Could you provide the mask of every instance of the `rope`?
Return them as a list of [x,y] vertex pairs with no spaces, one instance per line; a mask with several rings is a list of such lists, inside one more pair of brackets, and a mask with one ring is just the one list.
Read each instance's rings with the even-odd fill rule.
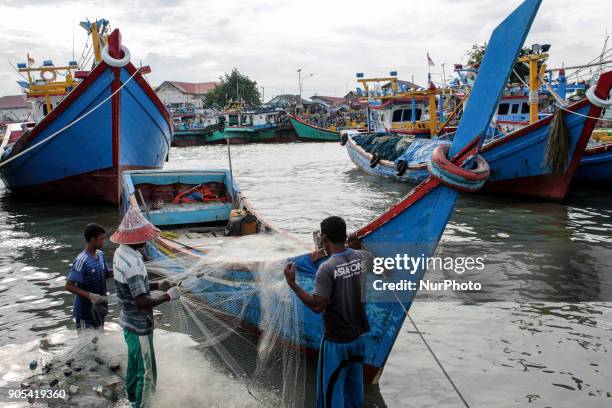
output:
[[400,300],[397,293],[393,292],[395,297],[407,316],[414,328],[416,332],[419,336],[436,362],[439,367],[450,384],[466,408],[470,408],[470,406],[467,402],[458,388],[448,373],[427,341],[422,333],[417,326],[415,322],[404,305]]
[[115,91],[109,96],[102,101],[97,105],[87,112],[73,121],[44,139],[26,149],[22,151],[16,155],[5,160],[0,163],[0,168],[15,160],[39,146],[49,141],[86,117],[92,113],[100,107],[114,96],[130,82],[140,70],[140,68],[135,70],[134,74]]
[[465,169],[451,162],[447,157],[449,149],[449,145],[438,145],[435,148],[427,164],[428,171],[432,177],[448,187],[461,191],[470,192],[474,192],[482,188],[490,174],[490,167],[483,157],[478,155],[475,158],[476,168],[472,169]]
[[516,71],[513,67],[513,72],[516,76],[521,82],[524,86],[529,87],[529,86],[523,79]]
[[433,350],[428,343],[422,333],[417,327],[415,322],[409,314],[407,315],[415,330],[425,345],[436,362],[451,385],[466,408],[470,408],[470,406],[465,399],[440,361]]
[[567,113],[574,114],[574,115],[590,119],[599,120],[602,118],[600,117],[594,117],[587,115],[582,114],[574,111],[572,111],[562,106],[558,105],[555,105],[560,109],[566,111]]

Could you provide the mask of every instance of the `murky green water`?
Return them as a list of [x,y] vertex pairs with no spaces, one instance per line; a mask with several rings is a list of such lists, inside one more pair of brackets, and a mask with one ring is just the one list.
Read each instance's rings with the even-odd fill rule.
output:
[[[500,302],[477,302],[467,297],[451,302],[418,301],[412,308],[411,314],[471,407],[533,406],[538,407],[612,407],[612,192],[582,190],[571,194],[565,204],[547,203],[477,195],[462,195],[439,248],[446,254],[485,253],[488,258],[488,275],[479,277],[496,289],[491,298]],[[69,324],[72,298],[63,291],[64,279],[73,258],[82,248],[81,230],[87,222],[97,221],[113,229],[121,217],[112,207],[27,202],[0,188],[0,347],[28,342]],[[342,147],[336,144],[297,144],[232,146],[233,170],[242,190],[259,211],[281,227],[308,239],[322,217],[334,214],[345,216],[351,228],[356,228],[383,211],[409,190],[408,186],[365,176],[354,167]],[[369,391],[370,403],[381,406],[460,407],[460,400],[407,320],[388,361],[378,389]],[[173,149],[167,168],[228,167],[225,146]],[[109,246],[106,254],[110,258],[113,248]],[[111,319],[116,315],[112,303]]]

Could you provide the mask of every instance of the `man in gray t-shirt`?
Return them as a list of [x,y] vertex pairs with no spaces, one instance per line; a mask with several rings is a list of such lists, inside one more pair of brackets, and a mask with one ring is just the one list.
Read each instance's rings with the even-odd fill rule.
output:
[[364,287],[368,272],[372,270],[373,256],[367,251],[346,248],[347,235],[345,221],[339,217],[329,217],[321,222],[321,242],[329,259],[320,266],[316,274],[316,286],[314,292],[309,294],[295,282],[295,264],[289,263],[285,269],[285,276],[289,286],[306,306],[317,313],[322,313],[324,331],[319,356],[317,382],[317,407],[362,407],[364,402],[363,365],[366,343],[366,333],[370,330],[365,310]]
[[327,305],[323,311],[324,338],[337,343],[346,343],[351,342],[369,331],[369,326],[364,306],[364,296],[363,284],[367,276],[367,272],[372,270],[372,255],[366,251],[347,248],[341,252],[332,254],[329,259],[320,266],[316,274],[316,286],[313,294],[328,300]]

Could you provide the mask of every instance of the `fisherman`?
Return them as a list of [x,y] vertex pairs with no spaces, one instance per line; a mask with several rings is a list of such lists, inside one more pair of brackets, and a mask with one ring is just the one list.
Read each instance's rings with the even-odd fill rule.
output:
[[351,249],[360,245],[352,235],[347,249],[347,237],[345,221],[341,217],[333,216],[323,220],[320,225],[320,242],[329,259],[320,265],[316,274],[316,286],[312,294],[306,292],[295,280],[296,268],[294,263],[287,264],[284,273],[289,286],[306,306],[316,313],[322,313],[324,332],[320,348],[317,375],[317,408],[363,407],[364,401],[363,363],[365,352],[365,335],[370,329],[364,306],[364,285],[367,274],[373,268],[373,257],[368,251]]
[[76,256],[68,275],[65,286],[66,290],[75,295],[73,310],[73,316],[76,322],[77,332],[81,333],[82,329],[96,329],[102,331],[104,327],[104,321],[108,311],[106,279],[111,278],[112,274],[108,267],[102,250],[106,236],[106,230],[99,224],[92,223],[85,226],[84,233],[86,245],[84,250]]
[[[153,308],[165,302],[178,299],[181,295],[175,283],[168,280],[150,283],[141,251],[147,242],[160,234],[159,230],[144,218],[140,211],[132,207],[128,210],[118,229],[111,237],[111,241],[120,245],[114,254],[113,263],[114,276],[118,299],[121,309],[119,320],[124,332],[124,336],[128,350],[128,362],[125,380],[128,398],[133,407],[147,407],[151,394],[155,391],[157,374],[155,356],[153,345]],[[151,290],[160,290],[165,292],[162,296],[151,297]]]

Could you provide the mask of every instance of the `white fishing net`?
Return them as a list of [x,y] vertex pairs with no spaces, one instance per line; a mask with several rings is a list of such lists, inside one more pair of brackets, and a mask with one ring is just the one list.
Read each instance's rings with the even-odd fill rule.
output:
[[180,284],[181,297],[178,301],[170,303],[169,311],[164,311],[163,320],[167,322],[176,330],[190,335],[221,371],[247,386],[249,393],[257,402],[266,406],[303,406],[305,397],[306,360],[304,350],[299,346],[303,344],[303,308],[286,283],[283,272],[284,267],[291,256],[302,254],[307,250],[302,244],[275,235],[260,234],[240,237],[219,237],[198,242],[198,251],[205,252],[204,256],[197,257],[190,254],[176,255],[150,246],[147,251],[155,259],[147,263],[148,272],[161,278],[168,278]]

